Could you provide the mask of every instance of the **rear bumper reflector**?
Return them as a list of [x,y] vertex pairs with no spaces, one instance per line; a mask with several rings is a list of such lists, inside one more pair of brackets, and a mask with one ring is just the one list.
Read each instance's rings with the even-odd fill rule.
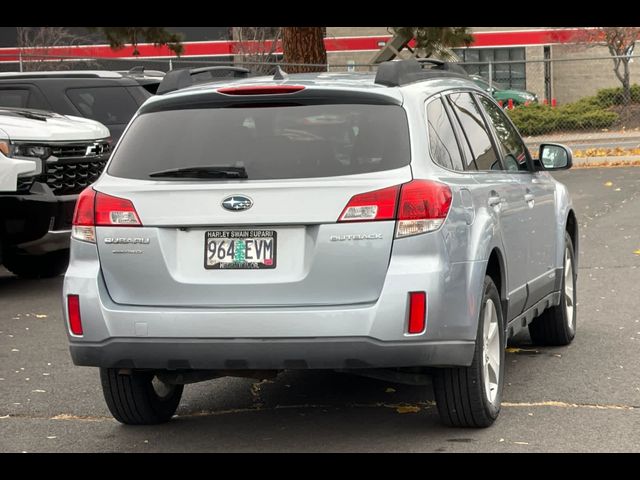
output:
[[426,292],[410,292],[409,295],[410,301],[408,331],[409,334],[420,334],[425,330],[426,316]]
[[67,298],[68,315],[71,333],[79,336],[83,335],[83,331],[81,317],[80,312],[79,299],[79,295],[68,295]]

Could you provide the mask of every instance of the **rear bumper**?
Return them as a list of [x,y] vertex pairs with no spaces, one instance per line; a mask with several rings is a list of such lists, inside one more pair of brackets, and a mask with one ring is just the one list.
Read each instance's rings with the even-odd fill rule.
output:
[[18,248],[30,254],[37,255],[45,254],[51,252],[69,248],[71,234],[71,230],[60,230],[58,231],[49,231],[42,237],[36,240],[30,242],[26,242],[18,245]]
[[441,342],[382,342],[369,338],[276,339],[240,339],[236,340],[224,339],[144,338],[119,338],[100,343],[71,343],[70,350],[73,361],[76,365],[118,368],[183,369],[349,369],[383,367],[422,366],[443,366],[469,364],[473,356],[475,343],[471,341]]
[[78,195],[71,195],[55,196],[48,186],[36,183],[31,189],[31,193],[22,195],[18,194],[0,195],[0,234],[6,246],[19,245],[40,240],[50,232],[55,236],[49,236],[46,242],[40,242],[41,247],[47,243],[51,243],[52,247],[38,253],[44,253],[62,248],[69,248],[69,234],[75,205]]
[[[75,336],[69,331],[68,314],[64,312],[72,358],[76,365],[129,368],[179,369],[322,369],[329,368],[342,369],[421,366],[467,366],[471,364],[477,331],[479,309],[486,262],[444,263],[440,255],[427,256],[403,255],[398,247],[391,259],[380,296],[375,302],[362,304],[250,307],[192,307],[123,305],[114,302],[104,281],[95,245],[72,240],[71,259],[65,278],[63,295],[79,295],[84,336]],[[408,292],[423,291],[427,294],[426,329],[422,334],[407,335],[409,309]],[[408,238],[404,244],[420,242],[420,238]],[[154,288],[152,278],[145,288]]]

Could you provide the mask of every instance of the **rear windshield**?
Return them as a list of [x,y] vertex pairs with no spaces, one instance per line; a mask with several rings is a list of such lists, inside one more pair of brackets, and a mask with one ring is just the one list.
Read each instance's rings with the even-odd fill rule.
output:
[[149,180],[149,173],[170,169],[206,166],[244,167],[249,180],[307,178],[367,173],[388,170],[408,165],[410,161],[410,150],[407,120],[403,108],[394,105],[340,104],[272,106],[249,108],[215,108],[161,111],[141,115],[132,124],[115,153],[108,171],[111,176]]

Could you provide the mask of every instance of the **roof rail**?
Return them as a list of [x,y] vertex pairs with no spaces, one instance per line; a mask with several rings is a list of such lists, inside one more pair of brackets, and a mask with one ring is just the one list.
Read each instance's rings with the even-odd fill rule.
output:
[[390,61],[381,63],[378,68],[374,83],[386,86],[400,86],[426,79],[440,77],[468,77],[467,72],[460,66],[454,63],[441,61],[441,60],[429,58],[422,59],[414,59]]
[[0,79],[19,79],[42,78],[107,78],[123,78],[121,73],[110,71],[86,70],[88,71],[41,71],[19,72],[0,72]]
[[[158,88],[157,93],[159,95],[191,86],[198,83],[225,79],[224,71],[232,73],[232,78],[247,78],[250,72],[247,68],[228,66],[214,66],[212,67],[206,67],[191,69],[180,69],[167,72]],[[215,75],[217,71],[222,75]]]

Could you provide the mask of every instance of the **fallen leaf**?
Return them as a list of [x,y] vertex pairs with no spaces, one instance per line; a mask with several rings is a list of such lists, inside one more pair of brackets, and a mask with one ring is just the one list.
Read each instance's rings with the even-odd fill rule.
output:
[[604,186],[611,187],[613,184],[613,182],[609,181],[608,181],[604,183]]
[[393,388],[389,387],[390,388],[386,388],[385,393],[394,393],[397,391]]
[[403,414],[408,413],[416,413],[420,411],[420,407],[416,406],[400,406],[396,408],[397,413]]
[[530,353],[539,354],[540,352],[539,350],[531,349],[525,349],[513,347],[510,347],[506,349],[507,354],[508,353]]
[[636,255],[640,255],[640,249],[636,250],[632,252]]

